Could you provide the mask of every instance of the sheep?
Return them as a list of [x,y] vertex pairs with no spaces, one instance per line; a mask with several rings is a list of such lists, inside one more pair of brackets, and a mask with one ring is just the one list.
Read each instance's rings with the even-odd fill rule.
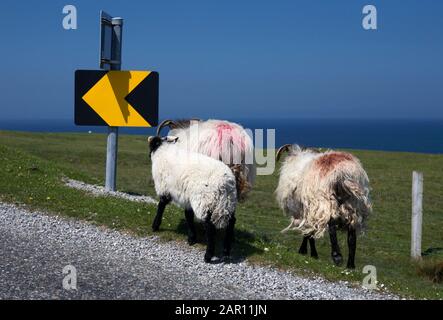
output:
[[[157,136],[160,136],[161,129],[167,126],[170,128],[169,135],[175,136],[179,137],[178,144],[184,148],[206,155],[223,162],[231,168],[236,178],[238,197],[240,201],[245,199],[247,194],[251,189],[255,179],[256,171],[253,159],[253,141],[242,126],[236,123],[220,120],[209,119],[205,121],[197,119],[191,119],[187,120],[165,120],[157,127]],[[193,134],[194,125],[197,132]]]
[[315,239],[322,237],[327,228],[329,232],[331,245],[331,254],[333,262],[337,265],[341,265],[342,257],[337,240],[336,230],[337,226],[348,230],[347,240],[349,251],[347,268],[355,269],[356,232],[364,229],[367,218],[371,212],[372,207],[369,195],[369,179],[359,160],[349,153],[329,150],[325,152],[311,149],[303,149],[296,145],[287,144],[281,147],[276,154],[277,162],[283,152],[288,151],[288,154],[281,166],[278,186],[275,192],[277,201],[280,207],[291,219],[291,224],[281,232],[292,230],[299,230],[304,236],[302,244],[299,250],[299,254],[307,254],[308,239],[311,250],[311,257],[318,258],[315,243]]
[[231,170],[222,162],[196,152],[188,151],[180,147],[176,143],[179,138],[170,136],[162,138],[158,136],[148,138],[150,149],[150,155],[152,163],[152,176],[157,194],[160,198],[155,218],[152,225],[152,230],[158,232],[165,207],[172,201],[185,209],[185,217],[188,227],[188,242],[190,246],[196,243],[196,232],[194,224],[194,215],[199,220],[204,222],[207,240],[207,248],[204,257],[204,262],[210,262],[215,253],[215,237],[216,229],[226,229],[224,243],[223,256],[224,260],[229,259],[236,221],[235,214],[237,201],[236,184],[235,178]]

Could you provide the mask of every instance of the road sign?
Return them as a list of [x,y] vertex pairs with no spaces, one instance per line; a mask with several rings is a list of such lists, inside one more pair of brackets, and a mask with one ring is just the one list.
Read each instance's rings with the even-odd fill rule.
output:
[[158,87],[159,77],[157,72],[147,71],[133,71],[77,70],[75,73],[75,125],[82,125],[103,126],[120,127],[148,127],[157,126],[158,122]]

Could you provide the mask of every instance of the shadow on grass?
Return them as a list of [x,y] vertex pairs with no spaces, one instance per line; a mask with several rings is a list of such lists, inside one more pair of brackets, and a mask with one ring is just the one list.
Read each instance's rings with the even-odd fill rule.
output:
[[123,191],[125,190],[121,191],[129,195],[134,196],[144,196],[146,195],[137,192],[129,191]]
[[[243,261],[248,257],[255,254],[259,254],[263,253],[263,250],[251,244],[255,240],[255,236],[252,234],[243,230],[235,229],[234,234],[234,242],[232,246],[233,247],[231,255],[231,259],[228,261],[217,260],[212,263],[230,262],[231,263],[239,263]],[[206,244],[205,231],[203,225],[197,221],[195,221],[195,225],[197,234],[197,243],[202,244]],[[222,246],[225,234],[224,230],[217,230],[216,237],[216,256],[219,256],[221,254]],[[187,236],[188,230],[187,224],[185,220],[181,218],[180,222],[175,230],[178,233]]]
[[441,255],[443,252],[443,248],[439,247],[434,248],[432,247],[430,248],[429,248],[423,252],[422,251],[422,256],[430,256]]

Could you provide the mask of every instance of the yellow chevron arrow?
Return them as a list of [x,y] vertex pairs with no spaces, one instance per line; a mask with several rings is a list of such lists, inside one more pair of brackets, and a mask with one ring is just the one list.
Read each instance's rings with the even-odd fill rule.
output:
[[109,126],[151,126],[124,98],[141,83],[150,73],[149,71],[110,71],[98,81],[82,98]]

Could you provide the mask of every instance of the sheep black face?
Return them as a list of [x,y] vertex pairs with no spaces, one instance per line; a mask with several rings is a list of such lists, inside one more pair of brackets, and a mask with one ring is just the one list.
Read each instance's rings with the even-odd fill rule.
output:
[[161,146],[163,142],[174,143],[178,140],[178,137],[170,136],[163,137],[157,136],[150,136],[148,139],[149,146],[150,150],[150,155],[154,152]]

